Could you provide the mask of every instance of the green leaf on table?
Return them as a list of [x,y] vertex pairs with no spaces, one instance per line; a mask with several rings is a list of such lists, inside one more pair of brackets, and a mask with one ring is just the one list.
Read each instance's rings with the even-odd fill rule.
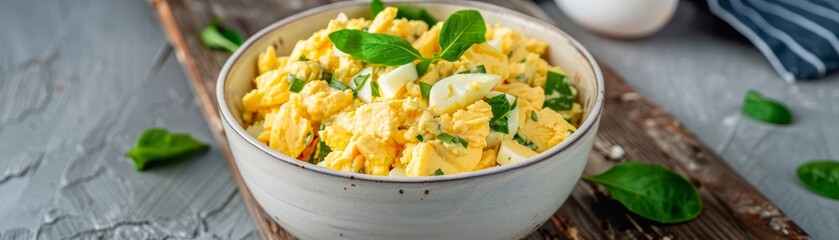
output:
[[207,145],[196,140],[187,134],[175,134],[171,133],[165,129],[159,128],[152,128],[143,132],[136,142],[135,147],[127,152],[126,155],[131,158],[134,168],[138,171],[145,170],[151,164],[170,162],[179,160],[190,154],[207,149]]
[[378,0],[373,0],[369,5],[372,17],[376,18],[374,17],[380,12],[386,8],[385,4],[382,1]]
[[803,164],[796,169],[796,172],[800,180],[811,190],[823,196],[837,200],[839,200],[839,161],[831,160],[816,160]]
[[392,35],[368,33],[360,30],[348,29],[343,29],[329,34],[329,38],[336,47],[343,52],[354,57],[369,63],[380,64],[391,66],[403,65],[422,58],[419,52],[406,40]]
[[781,103],[772,99],[764,97],[758,92],[753,90],[748,91],[742,108],[745,115],[755,120],[770,123],[782,125],[788,125],[792,123],[792,116],[789,110]]
[[572,109],[575,97],[574,85],[570,83],[565,75],[548,70],[544,89],[545,101],[543,106],[556,111],[564,111]]
[[475,10],[461,10],[454,13],[447,18],[442,27],[438,41],[441,49],[439,56],[443,59],[450,62],[457,61],[464,52],[469,49],[472,45],[485,42],[486,26],[481,14]]
[[489,123],[491,129],[496,132],[505,133],[509,133],[510,131],[508,124],[509,117],[509,113],[514,109],[517,104],[517,100],[512,103],[509,102],[506,94],[500,94],[493,97],[487,99],[486,102],[491,108],[492,113],[492,117]]
[[418,83],[421,91],[421,94],[422,98],[427,99],[429,98],[431,87],[432,89],[432,85],[424,82],[420,82]]
[[603,185],[608,191],[612,198],[620,202],[631,212],[648,219],[664,223],[674,223],[687,221],[695,218],[702,212],[702,202],[698,191],[688,180],[673,172],[659,165],[635,162],[618,163],[604,173],[594,176],[584,176],[583,179]]
[[201,32],[201,41],[208,47],[216,49],[223,49],[234,53],[244,41],[240,34],[232,30],[223,27],[219,19],[213,19]]

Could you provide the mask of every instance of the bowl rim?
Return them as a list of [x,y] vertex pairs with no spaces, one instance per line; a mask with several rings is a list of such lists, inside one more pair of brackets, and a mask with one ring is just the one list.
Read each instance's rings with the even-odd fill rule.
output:
[[[419,177],[380,176],[334,170],[299,160],[281,153],[260,142],[246,132],[244,128],[236,121],[227,105],[225,94],[227,80],[233,66],[252,45],[280,27],[309,16],[330,10],[369,4],[364,1],[348,1],[332,3],[312,8],[279,20],[262,29],[250,37],[227,59],[218,76],[216,86],[216,97],[221,119],[243,140],[271,157],[293,166],[327,176],[383,183],[424,183],[463,180],[494,175],[526,167],[546,160],[575,144],[595,127],[601,116],[605,95],[605,87],[602,72],[597,62],[583,45],[555,25],[510,9],[488,3],[470,1],[422,0],[397,0],[396,2],[407,4],[418,3],[428,3],[478,9],[489,11],[500,12],[543,26],[564,36],[576,51],[578,51],[589,64],[594,75],[596,83],[594,106],[578,129],[568,138],[551,148],[519,163],[493,167],[476,171],[447,175]],[[226,138],[230,138],[229,133],[225,133]]]

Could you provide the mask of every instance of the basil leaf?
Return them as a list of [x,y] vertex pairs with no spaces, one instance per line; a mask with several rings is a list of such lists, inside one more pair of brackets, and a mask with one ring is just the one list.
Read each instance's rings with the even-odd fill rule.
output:
[[397,19],[404,18],[411,20],[419,20],[423,21],[427,24],[429,28],[433,27],[438,21],[433,15],[431,15],[429,11],[424,8],[407,6],[402,5],[398,5],[397,8],[398,9],[396,17]]
[[462,74],[479,73],[486,73],[486,69],[485,69],[484,65],[478,65],[476,68],[462,71],[457,73],[458,74]]
[[377,16],[379,12],[383,11],[386,7],[384,3],[379,0],[374,0],[370,3],[369,7],[371,12],[372,17],[373,17]]
[[531,150],[536,151],[538,148],[539,147],[529,140],[526,139],[518,134],[516,134],[513,139],[514,140],[518,142],[520,144],[531,149]]
[[457,61],[464,52],[469,49],[472,45],[485,42],[486,27],[483,19],[479,12],[475,10],[461,10],[454,13],[447,18],[443,25],[438,39],[441,51],[439,55],[441,59],[451,62]]
[[566,76],[552,71],[548,71],[544,90],[545,98],[544,107],[546,107],[556,111],[563,111],[572,109],[574,98],[573,85],[568,81]]
[[347,89],[350,89],[349,86],[346,85],[338,80],[332,80],[330,83],[330,87],[331,87],[338,90],[343,91]]
[[380,97],[379,90],[379,86],[377,82],[373,81],[371,83],[370,81],[372,96],[375,97]]
[[509,133],[508,121],[509,115],[508,117],[509,112],[515,108],[514,104],[510,103],[507,98],[505,94],[500,94],[486,100],[486,103],[491,106],[492,115],[493,115],[489,123],[490,127],[493,131],[504,133]]
[[839,200],[839,161],[831,160],[816,160],[803,164],[796,169],[796,172],[800,180],[811,190],[823,196],[837,200]]
[[418,76],[422,76],[426,73],[428,68],[432,62],[436,60],[436,56],[431,57],[433,58],[424,58],[416,65],[416,69],[418,74]]
[[298,59],[298,61],[306,61],[310,60],[304,55],[301,55]]
[[422,98],[427,99],[429,98],[431,87],[432,89],[432,85],[424,82],[419,82]]
[[423,57],[408,41],[398,37],[384,34],[378,34],[368,33],[360,30],[344,29],[329,34],[329,38],[336,47],[343,52],[354,57],[369,63],[380,64],[391,66],[403,65]]
[[536,111],[531,111],[531,112],[530,116],[533,121],[538,121],[538,113],[537,115]]
[[439,168],[434,172],[433,176],[445,175],[444,174],[444,172],[440,169]]
[[289,74],[288,77],[288,81],[290,82],[290,86],[289,91],[296,93],[299,93],[303,88],[307,82],[306,80],[298,78],[293,74]]
[[423,142],[423,138],[422,135],[417,135],[416,138],[419,142]]
[[623,204],[631,212],[648,219],[664,223],[676,223],[694,219],[701,213],[702,203],[698,190],[686,179],[675,173],[659,165],[634,162],[618,163],[600,175],[582,177],[586,180],[600,184],[606,187],[612,198]]
[[244,40],[237,32],[222,27],[219,19],[213,19],[201,32],[201,41],[208,47],[216,49],[223,49],[234,53],[243,42],[244,44]]
[[742,108],[745,115],[755,120],[770,123],[782,125],[788,125],[792,123],[792,116],[789,110],[781,103],[772,99],[763,97],[759,92],[752,90],[748,91]]
[[183,158],[190,154],[207,149],[207,145],[196,140],[187,134],[173,134],[165,129],[159,128],[152,128],[143,132],[133,148],[125,154],[132,159],[132,164],[137,171],[141,171],[153,164],[175,161]]

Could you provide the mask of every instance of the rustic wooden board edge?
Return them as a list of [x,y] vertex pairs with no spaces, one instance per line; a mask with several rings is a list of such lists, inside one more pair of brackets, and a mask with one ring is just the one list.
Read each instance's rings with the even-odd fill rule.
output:
[[[724,219],[736,222],[745,230],[754,230],[750,235],[762,238],[766,237],[807,238],[806,234],[761,194],[757,191],[707,147],[697,141],[694,136],[679,126],[678,122],[651,100],[639,94],[625,83],[612,69],[603,66],[604,77],[609,81],[607,94],[608,102],[636,104],[643,111],[634,113],[636,118],[630,118],[625,121],[644,131],[644,134],[658,136],[654,142],[669,158],[679,163],[662,163],[686,176],[700,186],[704,201],[713,200],[726,208],[723,210],[739,218],[735,220],[733,216],[720,216]],[[214,75],[198,65],[194,56],[201,56],[200,49],[191,48],[180,25],[170,4],[185,4],[179,0],[149,0],[187,75],[213,133],[227,159],[233,178],[240,190],[250,213],[263,239],[286,239],[294,238],[273,222],[256,203],[243,181],[227,145],[214,97]],[[622,234],[638,233],[645,234],[640,236],[668,236],[666,232],[649,223],[637,223],[631,215],[624,218],[636,227],[635,232],[617,231],[601,235],[587,236],[577,228],[584,227],[570,222],[569,214],[578,214],[570,203],[573,199],[569,198],[568,202],[541,228],[529,238],[587,238],[618,237]],[[536,17],[551,23],[551,19],[532,2],[518,2],[514,3],[500,2],[509,7],[532,14]],[[592,195],[605,196],[605,191],[592,184],[581,182],[574,191],[585,191]],[[720,186],[716,179],[726,179],[726,185],[734,185],[748,190],[749,194],[726,192],[725,188],[708,189],[713,186]],[[590,161],[607,161],[605,146],[596,145]],[[681,166],[706,166],[711,164],[717,164],[714,168],[685,167]],[[602,171],[590,165],[586,173]],[[611,228],[612,216],[606,216],[608,223],[601,223]],[[694,153],[692,155],[672,154],[686,150]],[[662,228],[672,227],[678,229],[678,226],[662,226]],[[603,201],[611,201],[604,197]]]

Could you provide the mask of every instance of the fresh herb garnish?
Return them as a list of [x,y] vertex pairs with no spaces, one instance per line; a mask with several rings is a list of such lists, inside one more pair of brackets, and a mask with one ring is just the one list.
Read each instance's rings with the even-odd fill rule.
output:
[[299,93],[303,88],[307,82],[306,80],[299,78],[294,74],[289,74],[287,78],[287,79],[290,84],[289,92],[290,91],[295,93]]
[[545,98],[544,107],[547,107],[556,111],[563,111],[572,109],[574,98],[573,85],[568,81],[566,76],[552,71],[548,71],[544,90]]
[[486,27],[484,21],[479,12],[472,10],[462,10],[454,13],[443,24],[438,41],[441,47],[441,51],[430,58],[423,58],[417,50],[413,48],[409,42],[399,37],[383,34],[374,34],[359,30],[345,29],[330,33],[329,38],[336,47],[343,52],[366,62],[391,66],[403,65],[418,59],[420,63],[417,68],[419,76],[424,74],[430,64],[439,59],[443,59],[450,62],[458,60],[463,53],[474,44],[485,42]]
[[422,135],[417,135],[416,138],[419,142],[423,142],[423,138]]
[[634,162],[618,163],[604,173],[594,176],[584,176],[583,179],[603,185],[608,191],[612,198],[620,202],[631,212],[648,219],[664,223],[673,223],[682,222],[696,218],[701,213],[702,205],[698,190],[686,179],[675,173],[659,165]]
[[530,116],[533,121],[538,121],[538,113],[537,115],[536,111],[531,111],[531,112]]
[[373,17],[377,16],[379,12],[383,11],[386,7],[386,6],[382,1],[378,0],[372,0],[369,6],[371,13]]
[[331,87],[338,90],[343,91],[347,89],[350,89],[349,86],[346,85],[338,80],[332,80],[330,83],[330,87]]
[[526,139],[518,134],[516,134],[513,139],[514,140],[518,142],[520,144],[531,149],[531,150],[536,151],[538,148],[538,146],[529,140]]
[[442,171],[442,170],[438,168],[434,173],[433,176],[438,176],[446,174]]
[[165,129],[159,128],[152,128],[143,132],[132,149],[125,154],[131,158],[134,168],[138,171],[145,170],[150,164],[161,163],[179,160],[192,153],[207,149],[207,145],[196,140],[187,134],[175,134],[171,133]]
[[422,98],[427,99],[429,98],[430,91],[432,87],[433,86],[429,84],[424,82],[420,82],[418,83],[421,91],[421,94]]
[[208,47],[216,49],[223,49],[234,53],[244,41],[240,34],[232,30],[223,27],[219,19],[213,19],[201,32],[201,41]]
[[392,35],[368,33],[360,30],[348,29],[343,29],[329,34],[329,38],[338,49],[347,54],[369,63],[381,64],[389,66],[393,66],[404,65],[422,57],[418,51],[406,40]]
[[[411,20],[419,20],[423,21],[428,24],[429,28],[435,25],[438,21],[427,10],[423,8],[400,5],[396,5],[397,9],[398,9],[396,17],[398,19],[405,18]],[[383,11],[387,7],[384,3],[379,0],[375,0],[370,3],[370,8],[372,16],[375,17],[379,12]]]
[[519,81],[520,82],[525,82],[525,83],[529,82],[529,78],[524,74],[520,74],[516,75],[515,79]]
[[370,82],[371,88],[371,95],[374,97],[380,97],[379,90],[379,86],[377,82],[373,81]]
[[517,103],[517,99],[512,103],[509,102],[505,94],[500,94],[486,100],[486,103],[491,106],[492,114],[493,115],[489,123],[490,127],[493,131],[504,133],[511,133],[508,125],[509,113],[515,108]]
[[[323,140],[319,138],[317,144],[311,154],[309,158],[309,163],[313,164],[317,164],[324,160],[326,157],[332,150]],[[321,124],[319,128],[319,130],[323,130],[325,129],[325,125]]]
[[310,60],[304,55],[301,55],[298,59],[298,61],[306,61]]
[[781,103],[772,99],[763,97],[759,92],[752,90],[748,91],[742,108],[745,115],[755,120],[770,123],[782,125],[788,125],[792,123],[792,116],[789,110]]
[[465,148],[467,148],[469,143],[465,140],[459,137],[455,137],[451,135],[444,133],[441,134],[437,136],[437,138],[446,143],[457,143],[461,145]]
[[799,178],[810,190],[823,196],[837,200],[839,200],[839,161],[831,160],[816,160],[803,164],[796,169],[796,172]]

